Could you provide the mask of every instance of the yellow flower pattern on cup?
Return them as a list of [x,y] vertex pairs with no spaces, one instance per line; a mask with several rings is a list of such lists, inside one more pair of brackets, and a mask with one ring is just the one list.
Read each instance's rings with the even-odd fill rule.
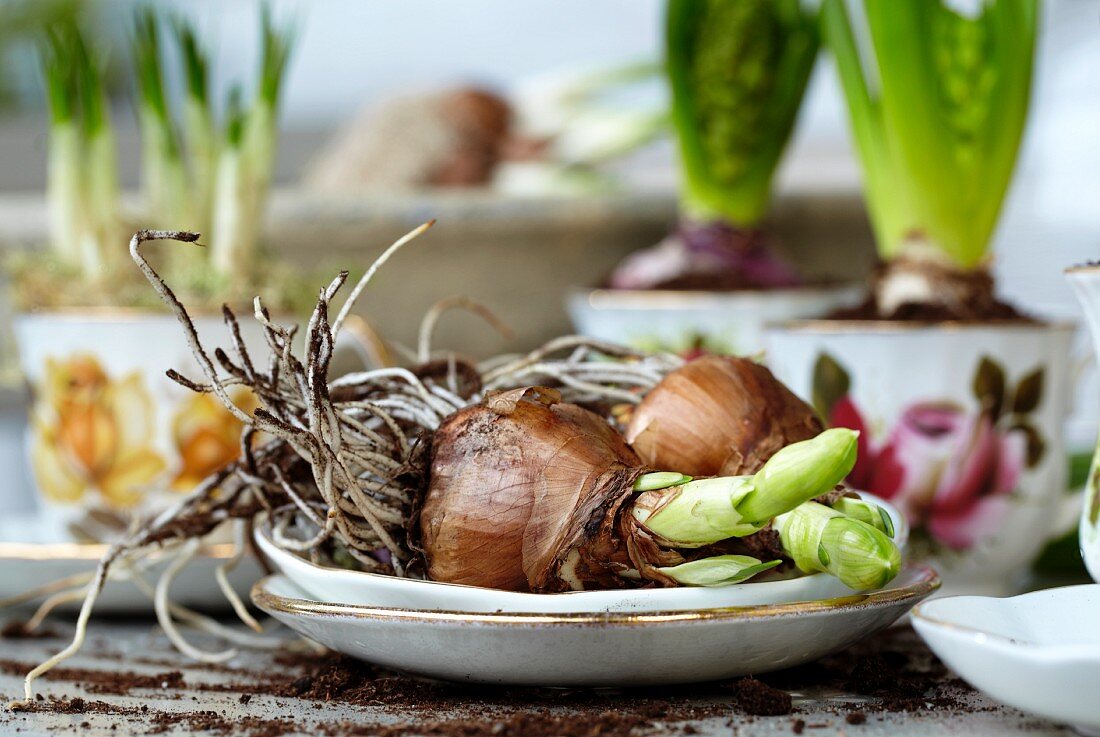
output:
[[[179,455],[180,467],[172,481],[172,487],[178,491],[189,491],[210,474],[238,458],[240,454],[242,423],[235,417],[213,396],[206,394],[195,394],[184,401],[173,418],[172,427],[173,444]],[[230,396],[236,405],[250,414],[258,405],[253,392],[239,387],[230,391]]]
[[140,502],[146,489],[166,467],[166,462],[152,445],[155,429],[154,406],[138,372],[133,372],[115,380],[108,375],[96,357],[90,354],[76,354],[65,359],[47,359],[44,376],[33,407],[31,461],[40,491],[50,501],[75,504],[83,501],[86,494],[95,493],[111,508],[130,508]]

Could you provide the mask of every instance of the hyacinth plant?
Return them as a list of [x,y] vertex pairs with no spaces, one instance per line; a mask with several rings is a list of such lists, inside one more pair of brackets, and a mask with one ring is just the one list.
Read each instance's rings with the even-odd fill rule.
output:
[[626,261],[612,278],[612,287],[674,286],[683,278],[697,286],[701,277],[719,288],[793,287],[802,281],[795,269],[773,252],[761,227],[770,203],[774,173],[789,140],[818,51],[819,29],[816,11],[799,0],[669,0],[666,18],[666,71],[671,93],[671,117],[679,152],[681,176],[681,222],[677,232],[658,247]]
[[[213,54],[189,21],[179,16],[166,18],[149,6],[138,9],[132,30],[130,55],[136,91],[135,107],[141,139],[141,208],[131,219],[145,226],[201,231],[209,250],[184,254],[164,266],[195,304],[249,298],[260,283],[273,306],[292,310],[306,294],[298,294],[297,279],[257,256],[260,225],[271,183],[278,136],[276,123],[282,88],[293,44],[293,31],[276,26],[266,5],[261,10],[261,49],[258,73],[247,101],[240,85],[234,85],[219,106],[211,77]],[[142,306],[152,303],[147,290],[127,266],[126,233],[132,229],[124,217],[118,182],[115,141],[104,83],[105,53],[92,47],[75,22],[70,21],[45,31],[41,57],[50,116],[48,194],[51,215],[50,252],[42,257],[25,257],[13,263],[19,301],[26,307],[100,304]],[[175,105],[169,81],[178,77],[182,83],[182,101]]]
[[891,317],[914,307],[927,315],[980,319],[1000,314],[987,268],[989,246],[1014,169],[1028,111],[1038,16],[1038,0],[983,0],[964,6],[944,0],[864,0],[858,9],[842,0],[824,0],[821,11],[824,37],[835,59],[850,113],[851,128],[863,170],[865,195],[882,265],[873,285],[878,316]]

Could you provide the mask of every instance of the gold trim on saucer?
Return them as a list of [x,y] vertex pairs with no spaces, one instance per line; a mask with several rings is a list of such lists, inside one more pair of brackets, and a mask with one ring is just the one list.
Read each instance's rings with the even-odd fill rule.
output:
[[294,615],[351,617],[361,619],[431,623],[483,624],[520,626],[545,625],[635,626],[661,623],[717,621],[735,619],[760,619],[807,615],[840,610],[886,606],[909,600],[919,601],[938,589],[941,582],[933,568],[922,565],[910,565],[901,574],[911,574],[915,580],[905,586],[868,593],[807,602],[681,611],[663,611],[640,613],[575,613],[559,614],[528,612],[514,613],[487,613],[446,610],[420,610],[319,602],[274,594],[267,589],[268,583],[279,574],[263,578],[252,587],[251,598],[254,604],[269,613],[279,612]]

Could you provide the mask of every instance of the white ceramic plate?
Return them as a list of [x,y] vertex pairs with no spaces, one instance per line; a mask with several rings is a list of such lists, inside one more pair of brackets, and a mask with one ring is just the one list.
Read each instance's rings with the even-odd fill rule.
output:
[[1100,736],[1100,583],[1046,590],[1003,599],[974,596],[960,596],[928,601],[912,612],[913,625],[935,653],[965,680],[1000,701]]
[[379,665],[440,679],[497,684],[560,686],[629,686],[698,682],[793,667],[847,647],[891,624],[938,587],[939,579],[929,567],[910,566],[885,590],[827,600],[769,606],[644,613],[527,613],[487,614],[374,607],[313,601],[284,575],[263,578],[252,590],[253,603],[299,633],[327,647]]
[[[27,597],[28,593],[52,585],[56,591],[80,583],[82,577],[90,577],[108,545],[55,542],[49,524],[34,513],[0,518],[0,608],[14,603],[39,601],[53,591],[43,591],[37,596]],[[215,579],[215,571],[232,553],[232,545],[214,544],[209,546],[182,571],[173,584],[172,601],[191,607],[207,610],[225,610],[229,606]],[[152,609],[152,603],[132,582],[112,581],[107,583],[97,602],[96,611],[102,613],[149,613]],[[263,573],[253,556],[246,556],[229,576],[230,584],[243,595]],[[151,566],[144,576],[153,583],[165,564]],[[77,601],[71,608],[79,606]]]
[[[317,565],[275,546],[265,524],[256,527],[255,539],[260,549],[278,571],[315,599],[356,605],[431,610],[451,610],[477,613],[526,612],[566,613],[679,611],[739,606],[755,606],[818,600],[850,595],[854,592],[830,574],[818,574],[787,579],[714,587],[631,589],[540,594],[510,592],[477,587],[408,579]],[[862,492],[863,497],[882,505],[893,518],[897,544],[903,548],[908,538],[908,527],[898,510],[877,497]]]

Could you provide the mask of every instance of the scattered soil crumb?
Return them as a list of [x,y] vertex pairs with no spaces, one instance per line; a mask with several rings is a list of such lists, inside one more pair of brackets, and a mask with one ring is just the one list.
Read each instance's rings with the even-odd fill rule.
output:
[[0,630],[0,638],[7,639],[44,639],[60,637],[60,634],[56,630],[46,627],[39,627],[33,630],[29,629],[26,622],[21,620],[8,620]]
[[777,716],[790,714],[792,710],[792,697],[788,692],[770,686],[754,678],[748,677],[736,681],[733,686],[735,701],[742,711],[747,714],[763,716]]

